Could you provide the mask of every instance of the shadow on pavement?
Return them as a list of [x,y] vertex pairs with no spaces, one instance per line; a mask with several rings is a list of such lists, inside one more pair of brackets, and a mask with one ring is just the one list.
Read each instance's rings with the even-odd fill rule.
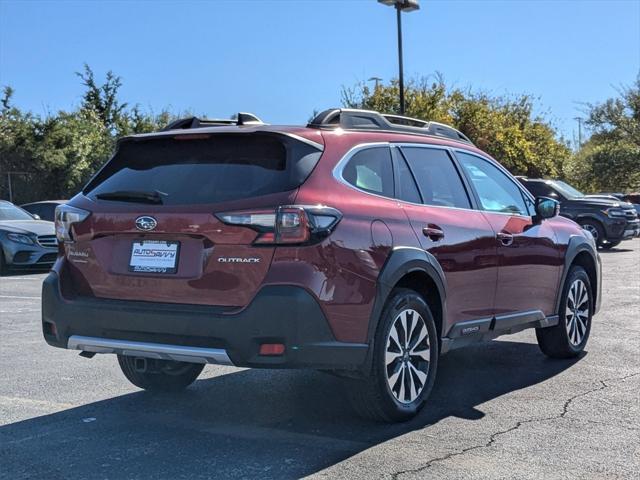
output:
[[600,254],[621,253],[627,252],[631,252],[634,250],[632,249],[625,248],[619,247],[615,247],[613,248],[608,250],[604,249],[599,249],[598,252]]
[[35,274],[41,274],[50,272],[50,267],[40,267],[18,268],[12,268],[0,275],[0,278],[4,278],[8,277],[28,275]]
[[[534,344],[500,341],[494,341],[485,345],[452,352],[442,358],[435,387],[430,402],[417,418],[408,423],[396,425],[374,424],[355,417],[346,401],[341,384],[344,380],[317,372],[246,370],[199,381],[185,393],[160,395],[137,392],[0,427],[0,478],[150,478],[296,478],[317,472],[364,450],[411,431],[425,428],[451,416],[474,420],[485,416],[477,406],[506,394],[544,381],[571,367],[576,361],[553,361],[545,358]],[[97,380],[86,389],[100,388]]]

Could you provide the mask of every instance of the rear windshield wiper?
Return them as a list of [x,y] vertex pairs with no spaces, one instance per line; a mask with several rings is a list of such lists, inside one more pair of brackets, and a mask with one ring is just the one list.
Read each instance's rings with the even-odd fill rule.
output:
[[96,198],[105,200],[132,202],[159,204],[163,204],[162,196],[167,196],[168,194],[156,190],[152,191],[119,191],[100,193],[96,195]]

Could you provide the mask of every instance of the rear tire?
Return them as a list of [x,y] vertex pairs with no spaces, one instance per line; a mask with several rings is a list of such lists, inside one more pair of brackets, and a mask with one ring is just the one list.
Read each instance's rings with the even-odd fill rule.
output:
[[[204,364],[199,364],[162,360],[144,359],[137,357],[118,355],[118,361],[122,371],[127,379],[136,386],[142,389],[153,391],[172,392],[183,390],[195,381],[204,368]],[[141,368],[144,363],[145,367]]]
[[544,354],[552,358],[572,358],[577,356],[584,350],[589,337],[593,312],[594,300],[589,278],[583,267],[573,266],[570,270],[563,289],[559,312],[559,323],[555,327],[536,328],[536,336],[540,348]]
[[594,238],[595,242],[598,247],[603,247],[605,239],[605,234],[604,229],[598,221],[586,219],[579,221],[579,225],[584,229],[590,232]]
[[3,250],[2,249],[0,245],[0,276],[5,276],[8,272],[8,270]]
[[[355,410],[360,416],[377,421],[386,422],[397,422],[409,420],[419,412],[426,402],[435,382],[439,353],[439,346],[437,330],[429,307],[423,298],[412,289],[395,289],[386,304],[379,321],[373,346],[373,362],[370,374],[363,378],[346,380],[348,396]],[[408,329],[410,333],[407,340],[405,333]]]

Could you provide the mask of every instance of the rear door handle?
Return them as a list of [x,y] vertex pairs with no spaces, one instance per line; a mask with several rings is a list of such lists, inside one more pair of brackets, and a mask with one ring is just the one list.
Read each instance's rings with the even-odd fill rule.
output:
[[504,232],[498,232],[496,236],[503,246],[508,246],[512,245],[514,240],[514,236],[511,234]]
[[435,242],[440,240],[444,237],[444,233],[442,229],[438,226],[430,224],[422,229],[423,234],[431,240]]

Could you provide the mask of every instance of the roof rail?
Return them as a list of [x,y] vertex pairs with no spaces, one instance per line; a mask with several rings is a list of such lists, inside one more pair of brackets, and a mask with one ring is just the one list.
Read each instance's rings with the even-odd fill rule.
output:
[[441,123],[392,114],[384,114],[374,111],[354,109],[343,109],[335,108],[326,110],[318,114],[307,126],[311,128],[342,128],[348,130],[381,130],[443,137],[470,144],[473,144],[468,137],[458,130],[450,126]]
[[176,120],[170,123],[160,131],[166,131],[180,129],[192,129],[219,126],[231,126],[254,125],[263,125],[264,123],[255,115],[251,113],[240,112],[231,119],[203,119],[195,117],[190,117]]

